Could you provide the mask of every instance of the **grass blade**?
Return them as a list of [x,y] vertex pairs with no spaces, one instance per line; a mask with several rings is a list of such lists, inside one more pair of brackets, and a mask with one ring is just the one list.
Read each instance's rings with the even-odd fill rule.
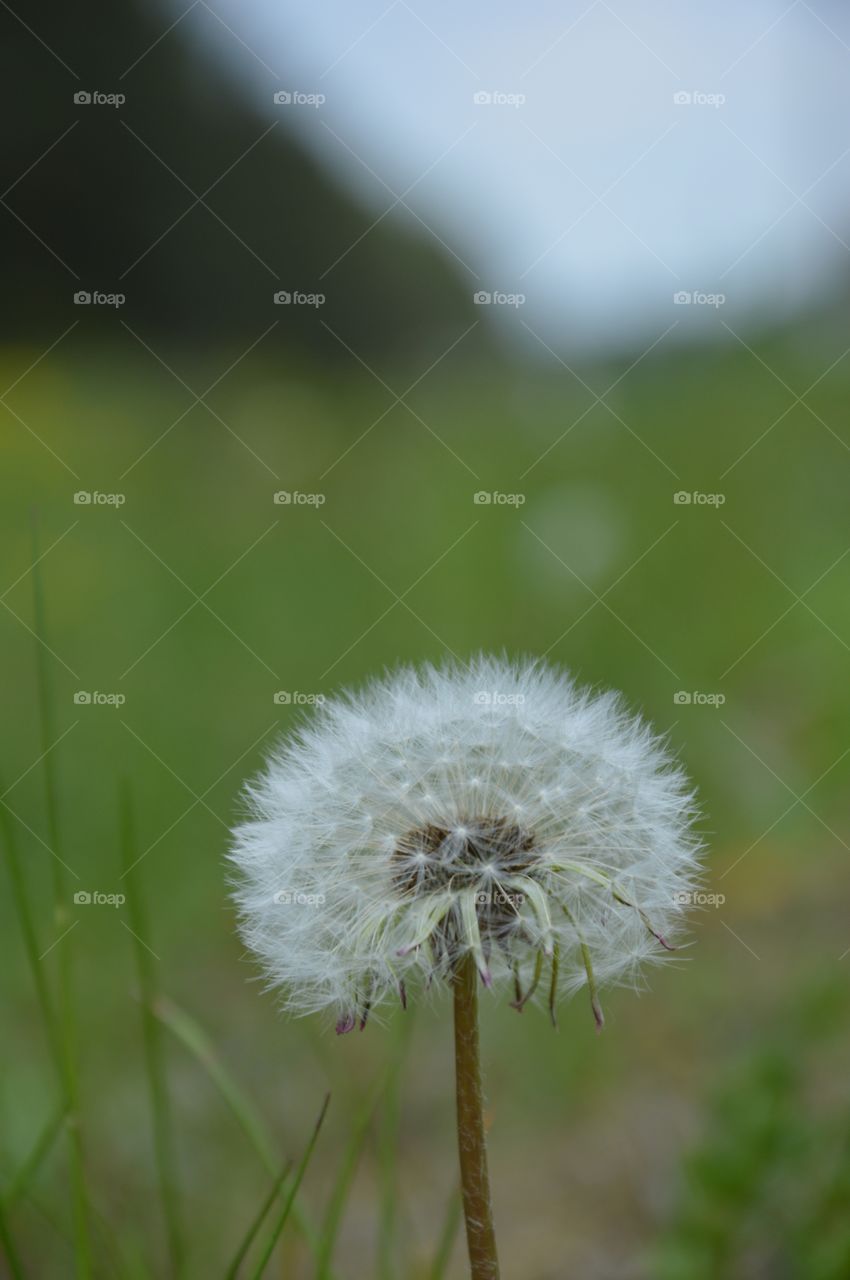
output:
[[355,1118],[353,1128],[320,1230],[320,1244],[317,1259],[317,1280],[330,1280],[333,1252],[340,1227],[347,1198],[370,1127],[377,1106],[395,1086],[409,1045],[412,1020],[409,1014],[403,1023],[401,1037],[393,1060],[375,1092],[360,1108]]
[[460,1188],[457,1188],[450,1199],[439,1238],[437,1250],[429,1273],[428,1280],[443,1280],[452,1253],[462,1217],[462,1204]]
[[260,1280],[273,1253],[291,1211],[326,1115],[330,1100],[329,1093],[325,1098],[310,1140],[297,1169],[292,1186],[256,1269],[253,1274],[253,1280]]
[[16,912],[21,926],[25,948],[49,1042],[54,1055],[60,1079],[64,1076],[63,1055],[41,947],[37,936],[34,919],[30,908],[25,879],[18,852],[14,826],[8,808],[0,800],[0,823]]
[[328,1208],[322,1223],[316,1270],[316,1280],[328,1280],[337,1236],[340,1228],[346,1201],[367,1136],[373,1115],[386,1086],[386,1081],[382,1081],[381,1088],[361,1108],[355,1119],[354,1126],[332,1192]]
[[263,1124],[253,1106],[224,1066],[207,1034],[194,1018],[169,998],[159,994],[153,1005],[153,1013],[175,1036],[203,1067],[227,1103],[237,1121],[269,1174],[275,1176],[278,1170],[278,1161],[271,1145],[266,1137]]
[[400,1114],[400,1103],[398,1081],[393,1081],[388,1089],[382,1114],[378,1145],[381,1186],[380,1222],[378,1245],[378,1275],[381,1280],[393,1280],[395,1273],[394,1259],[396,1246],[398,1185],[396,1167],[397,1144]]
[[24,1273],[15,1247],[8,1228],[3,1205],[0,1203],[0,1243],[9,1263],[10,1273],[14,1280],[24,1280]]
[[21,1195],[25,1194],[30,1183],[37,1173],[43,1161],[49,1153],[62,1130],[66,1114],[65,1108],[61,1105],[48,1121],[25,1160],[4,1191],[1,1204],[6,1208],[11,1208]]
[[393,1280],[396,1273],[398,1234],[398,1193],[397,1154],[401,1107],[400,1080],[402,1065],[406,1058],[415,1020],[412,1008],[404,1017],[396,1018],[393,1025],[395,1036],[393,1063],[383,1101],[377,1149],[381,1189],[381,1198],[378,1249],[378,1275],[381,1280]]
[[[219,1058],[209,1037],[196,1020],[172,1000],[160,995],[153,1004],[153,1012],[197,1060],[221,1094],[268,1173],[273,1177],[278,1173],[279,1160],[266,1136],[263,1122],[250,1101]],[[318,1257],[319,1245],[317,1233],[297,1200],[291,1209],[295,1225],[307,1242],[314,1256]]]
[[273,1184],[266,1198],[249,1227],[226,1273],[226,1280],[236,1280],[239,1269],[272,1205],[276,1199],[292,1167],[292,1161],[289,1160]]
[[137,872],[134,868],[137,860],[137,846],[132,798],[129,786],[125,782],[120,791],[121,846],[128,891],[129,930],[133,936],[137,975],[141,999],[143,1046],[153,1124],[154,1152],[172,1274],[177,1277],[183,1269],[184,1250],[170,1102],[161,1042],[161,1026],[153,1011],[156,995],[156,983],[152,962],[154,955],[147,940],[150,935]]
[[52,858],[55,925],[59,939],[54,947],[59,976],[59,991],[57,1033],[63,1086],[67,1105],[70,1167],[76,1272],[80,1280],[87,1280],[93,1275],[89,1218],[90,1208],[86,1181],[81,1130],[79,1118],[71,930],[68,924],[68,897],[61,851],[62,847],[54,753],[51,749],[55,741],[55,734],[50,684],[45,655],[48,651],[44,603],[39,562],[37,523],[33,517],[33,596],[36,667],[46,811]]

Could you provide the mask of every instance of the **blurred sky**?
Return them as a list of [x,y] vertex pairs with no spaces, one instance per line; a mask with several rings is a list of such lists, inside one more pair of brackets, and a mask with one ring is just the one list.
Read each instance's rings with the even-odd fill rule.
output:
[[[274,119],[282,113],[311,149],[353,185],[378,218],[402,195],[391,214],[444,241],[473,292],[479,289],[526,295],[522,308],[492,307],[487,314],[521,336],[523,321],[555,346],[622,343],[660,332],[675,318],[683,335],[720,330],[720,320],[740,326],[793,308],[846,281],[850,240],[847,195],[850,184],[850,13],[844,5],[817,0],[685,3],[680,0],[585,0],[518,5],[499,0],[368,0],[294,4],[279,0],[215,0],[215,9],[177,0],[181,29],[213,48]],[[726,295],[721,308],[704,304],[671,308],[678,289]],[[282,89],[325,94],[323,105],[274,105],[273,93]],[[475,104],[480,92],[525,96],[522,105]],[[676,93],[715,97],[677,105]]]

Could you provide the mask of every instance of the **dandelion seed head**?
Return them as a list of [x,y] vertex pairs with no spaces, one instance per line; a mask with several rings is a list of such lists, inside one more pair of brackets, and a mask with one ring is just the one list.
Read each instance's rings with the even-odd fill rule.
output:
[[539,985],[556,996],[589,986],[597,1010],[596,988],[608,983],[636,983],[645,964],[660,959],[676,944],[699,876],[699,843],[692,831],[693,807],[691,789],[658,737],[614,695],[579,689],[563,671],[533,660],[515,662],[483,656],[467,664],[402,669],[357,691],[324,701],[307,724],[276,748],[261,776],[246,788],[248,817],[235,831],[231,855],[242,935],[290,1010],[332,1012],[339,1030],[350,1030],[384,999],[451,974],[461,958],[472,953],[485,985],[510,982],[520,1009],[538,986],[541,956],[553,967],[552,979]]

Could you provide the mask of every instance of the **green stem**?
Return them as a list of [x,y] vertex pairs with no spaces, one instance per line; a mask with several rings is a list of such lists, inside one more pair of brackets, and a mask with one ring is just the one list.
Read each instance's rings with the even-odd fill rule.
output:
[[480,1064],[478,1017],[478,976],[474,956],[470,953],[459,962],[453,974],[457,1116],[462,1196],[472,1280],[499,1280],[499,1269],[491,1208],[484,1125]]

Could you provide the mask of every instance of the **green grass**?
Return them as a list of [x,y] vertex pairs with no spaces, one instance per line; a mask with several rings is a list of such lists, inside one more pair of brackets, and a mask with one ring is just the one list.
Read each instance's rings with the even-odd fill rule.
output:
[[57,738],[47,656],[50,652],[40,566],[41,555],[37,521],[33,518],[32,556],[33,608],[41,755],[40,761],[44,784],[44,802],[53,876],[53,924],[59,935],[52,946],[58,991],[56,1015],[41,986],[46,982],[42,974],[36,976],[43,1016],[50,1019],[48,1029],[64,1097],[69,1157],[69,1175],[73,1213],[75,1268],[79,1280],[87,1280],[92,1274],[92,1248],[90,1236],[90,1209],[86,1175],[78,1085],[77,1040],[72,939],[74,922],[70,920],[68,883],[64,858],[63,830],[59,814],[54,748]]
[[291,1187],[255,1268],[252,1273],[252,1280],[261,1280],[272,1257],[276,1245],[286,1224],[311,1157],[328,1109],[330,1098],[329,1094],[325,1099],[317,1120],[313,1133],[296,1170]]
[[264,1221],[281,1192],[284,1183],[292,1168],[292,1161],[288,1159],[282,1170],[273,1183],[268,1195],[250,1224],[226,1272],[227,1280],[237,1280],[243,1263],[248,1255]]
[[127,887],[128,919],[126,926],[133,938],[141,1013],[144,1063],[148,1081],[155,1160],[172,1276],[180,1277],[184,1264],[183,1226],[179,1192],[179,1175],[176,1164],[172,1110],[167,1081],[167,1068],[162,1046],[161,1027],[154,1011],[157,999],[156,955],[151,946],[151,937],[137,869],[138,852],[132,796],[129,786],[125,783],[119,792],[119,806],[124,878]]
[[[273,693],[323,694],[396,662],[485,649],[545,652],[594,684],[616,685],[666,731],[699,784],[712,856],[709,887],[728,901],[697,919],[698,947],[651,979],[650,994],[605,993],[606,1032],[596,1038],[586,999],[561,1009],[557,1033],[541,1010],[485,1001],[484,1042],[496,1211],[507,1273],[541,1279],[604,1251],[611,1273],[675,1226],[671,1190],[712,1081],[746,1050],[758,1057],[799,985],[846,965],[846,747],[850,722],[846,445],[847,369],[839,365],[798,406],[763,366],[739,345],[647,358],[621,381],[607,409],[589,394],[561,368],[478,370],[450,358],[409,396],[417,418],[389,398],[359,366],[330,372],[245,360],[212,392],[210,403],[247,447],[200,406],[177,383],[135,345],[103,352],[80,341],[54,353],[12,391],[6,433],[0,528],[9,563],[0,626],[4,667],[1,832],[5,855],[0,925],[12,942],[0,982],[11,1031],[0,1096],[3,1241],[24,1275],[223,1275],[244,1245],[243,1275],[258,1265],[284,1215],[273,1274],[394,1279],[461,1277],[447,1009],[440,1001],[338,1040],[316,1020],[281,1019],[236,939],[223,858],[242,780],[302,711]],[[846,1152],[836,1141],[831,1176],[817,1204],[796,1189],[797,1257],[819,1232],[843,1257],[832,1204],[843,1205]],[[794,388],[806,388],[840,352],[792,334],[760,343],[757,353]],[[844,1013],[833,1013],[837,1041],[805,1069],[839,1116],[848,1047]],[[162,353],[190,385],[209,385],[238,353]],[[134,821],[123,808],[123,867],[116,849],[116,785],[122,776],[132,783]],[[76,490],[124,493],[124,506],[74,506]],[[673,504],[677,489],[724,493],[723,507]],[[276,490],[324,493],[322,507],[273,504]],[[10,384],[39,353],[5,350],[0,362]],[[74,904],[75,891],[126,894],[125,907]],[[477,490],[523,493],[521,507],[474,504]],[[678,689],[725,694],[724,707],[675,703]],[[580,372],[601,393],[623,370],[599,365]],[[77,690],[122,694],[123,706],[74,703]],[[315,1150],[308,1142],[325,1093],[334,1097]],[[407,386],[429,362],[380,374]],[[39,548],[32,547],[28,506],[39,506]],[[312,1151],[303,1186],[291,1172]],[[645,1180],[668,1194],[641,1196]]]

